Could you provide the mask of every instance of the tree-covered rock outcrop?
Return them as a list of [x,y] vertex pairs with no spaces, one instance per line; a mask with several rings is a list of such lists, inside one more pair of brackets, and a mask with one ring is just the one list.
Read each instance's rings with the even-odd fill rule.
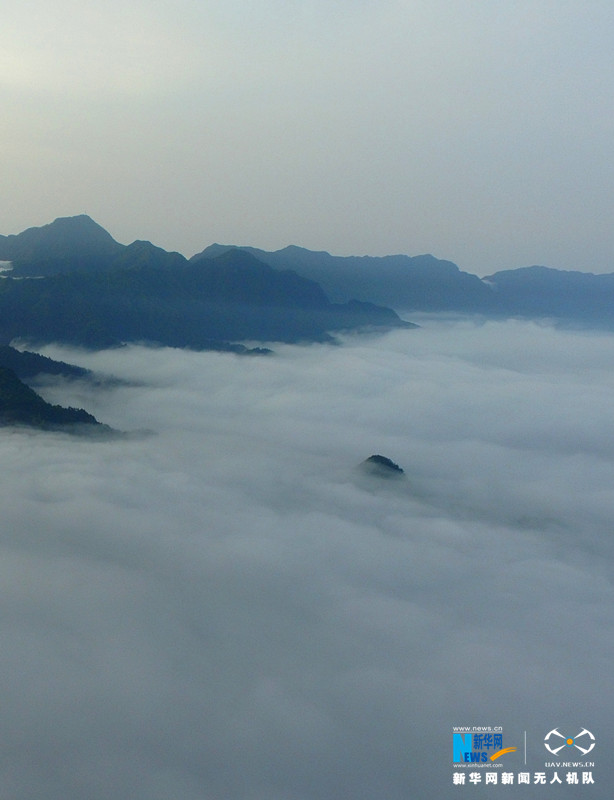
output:
[[102,425],[93,416],[82,409],[68,408],[48,403],[18,378],[14,371],[6,367],[0,367],[0,426],[10,426],[15,425],[32,427],[44,430],[94,431],[111,430],[106,426]]
[[25,381],[43,375],[51,375],[72,378],[84,378],[90,374],[88,370],[78,366],[55,360],[39,354],[27,351],[21,351],[9,345],[0,345],[0,366],[12,369],[20,379]]

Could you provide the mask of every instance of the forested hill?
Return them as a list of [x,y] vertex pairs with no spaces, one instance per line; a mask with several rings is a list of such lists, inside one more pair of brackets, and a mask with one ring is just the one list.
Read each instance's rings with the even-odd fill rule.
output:
[[[499,309],[499,300],[491,288],[475,275],[461,271],[456,264],[427,255],[411,257],[406,255],[391,255],[382,257],[362,256],[338,257],[323,251],[313,251],[291,245],[281,250],[271,252],[249,247],[241,248],[275,269],[292,269],[302,275],[320,283],[329,298],[337,302],[345,302],[351,298],[387,305],[399,311],[458,311],[464,313],[491,313]],[[226,245],[213,244],[192,258],[192,262],[221,255],[231,248]]]
[[48,403],[18,378],[14,371],[5,366],[0,366],[0,426],[21,425],[47,430],[66,430],[74,432],[111,431],[108,427],[100,424],[94,417],[82,409],[66,408]]
[[60,376],[68,378],[86,378],[91,374],[84,368],[49,358],[33,352],[19,350],[7,345],[0,345],[0,366],[11,369],[20,379],[26,381],[44,376]]
[[496,317],[550,318],[556,321],[614,329],[614,276],[532,267],[501,271],[483,279],[431,255],[408,255],[341,257],[293,246],[270,252],[255,248],[213,244],[188,261],[182,254],[166,251],[144,240],[123,245],[87,216],[68,217],[16,235],[0,236],[0,261],[11,262],[0,281],[0,339],[7,343],[15,337],[41,341],[55,340],[97,347],[132,341],[145,341],[181,347],[245,350],[244,342],[273,342],[324,341],[339,330],[410,327],[396,315],[414,312],[451,312]]
[[[547,318],[558,322],[614,329],[614,274],[599,274],[534,266],[501,271],[482,279],[460,269],[456,264],[427,255],[414,256],[394,255],[381,257],[361,256],[338,257],[325,252],[291,246],[271,252],[251,247],[241,248],[275,269],[294,269],[299,273],[319,282],[330,298],[340,302],[352,297],[390,306],[400,313],[417,312],[451,312],[497,318],[514,316],[535,319]],[[192,258],[193,263],[228,252],[230,245],[213,244]]]
[[[58,341],[100,348],[130,341],[149,342],[179,347],[246,350],[241,341],[275,342],[326,341],[332,332],[350,329],[412,327],[390,309],[363,302],[331,303],[319,285],[291,270],[276,270],[248,254],[234,248],[220,257],[191,263],[178,253],[169,253],[147,242],[136,242],[128,246],[119,245],[87,217],[77,217],[68,224],[63,220],[0,240],[0,260],[9,261],[16,255],[20,257],[0,281],[0,340],[8,343],[15,337],[36,341]],[[81,243],[92,233],[87,258],[79,259]],[[48,258],[43,242],[49,242]]]

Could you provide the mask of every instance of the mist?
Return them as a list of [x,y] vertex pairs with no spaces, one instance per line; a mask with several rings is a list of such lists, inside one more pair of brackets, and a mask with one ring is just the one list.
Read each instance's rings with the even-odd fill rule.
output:
[[[604,754],[611,743],[613,638],[612,523],[614,500],[613,337],[514,321],[485,323],[427,318],[419,330],[346,338],[341,345],[277,346],[269,358],[134,347],[92,353],[51,345],[40,352],[126,381],[97,388],[84,381],[47,381],[39,390],[47,401],[82,407],[120,431],[149,432],[107,442],[5,428],[0,434],[3,461],[1,551],[3,793],[14,800],[129,797],[138,800],[361,800],[480,795],[491,787],[452,785],[451,726],[502,725],[506,747],[527,738],[530,772],[545,768],[544,735],[557,725],[590,729],[596,737],[593,799],[612,796]],[[390,457],[406,471],[403,481],[368,480],[355,468],[373,452]],[[503,765],[514,772],[524,769],[520,751]],[[562,784],[555,793],[578,796],[578,788]],[[502,791],[514,796],[527,790],[511,785]]]

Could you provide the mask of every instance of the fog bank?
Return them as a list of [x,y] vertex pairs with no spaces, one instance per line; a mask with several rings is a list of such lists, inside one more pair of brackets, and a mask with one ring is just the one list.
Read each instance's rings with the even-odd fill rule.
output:
[[[481,325],[432,319],[421,330],[347,339],[342,346],[276,347],[276,356],[255,358],[136,347],[93,353],[48,346],[44,354],[127,379],[132,384],[96,389],[84,382],[48,382],[40,391],[51,402],[84,407],[103,422],[123,430],[150,429],[151,435],[104,443],[8,429],[0,432],[2,525],[1,572],[3,652],[0,679],[5,766],[2,791],[14,800],[130,797],[136,800],[313,800],[467,796],[491,787],[452,786],[452,725],[503,725],[505,746],[518,745],[527,730],[532,771],[544,765],[543,736],[557,725],[590,729],[597,738],[592,798],[611,797],[607,760],[612,710],[611,665],[614,654],[611,525],[614,502],[614,421],[612,416],[614,336],[567,332],[514,321]],[[406,469],[403,482],[367,481],[354,468],[371,453],[383,453]],[[515,773],[524,767],[519,753],[504,764]],[[569,797],[585,790],[563,785],[555,793]],[[528,790],[514,786],[498,790],[514,796]]]

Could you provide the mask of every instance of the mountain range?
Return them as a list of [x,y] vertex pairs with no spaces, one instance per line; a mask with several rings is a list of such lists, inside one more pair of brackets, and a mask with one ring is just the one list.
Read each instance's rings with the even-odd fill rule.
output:
[[[614,274],[597,275],[578,271],[566,271],[540,266],[532,266],[497,272],[484,278],[462,271],[454,262],[438,259],[429,254],[411,257],[407,255],[341,257],[291,246],[271,252],[251,247],[240,248],[275,268],[293,269],[303,275],[319,282],[329,298],[345,303],[350,297],[390,306],[402,314],[414,312],[449,312],[497,317],[547,318],[563,323],[614,329]],[[229,251],[233,246],[212,244],[191,260],[218,256]]]
[[[0,359],[2,374],[4,421],[12,419],[9,406],[16,398],[41,418],[45,417],[26,384],[39,372],[67,371],[69,365],[44,364],[33,354],[20,354],[8,345],[14,340],[37,343],[57,342],[93,348],[111,347],[133,342],[258,354],[271,352],[260,344],[334,341],[335,332],[417,327],[398,315],[414,312],[448,312],[495,317],[549,318],[559,323],[614,329],[614,274],[599,275],[534,266],[497,272],[482,279],[432,255],[406,255],[342,257],[293,246],[271,252],[251,247],[213,244],[189,259],[141,240],[123,246],[87,215],[59,218],[47,225],[0,237]],[[82,416],[76,422],[91,424]]]
[[[381,257],[363,256],[337,257],[325,252],[310,251],[296,246],[290,246],[278,251],[270,252],[250,247],[240,248],[276,269],[292,269],[302,275],[318,282],[332,301],[341,302],[356,299],[390,306],[399,311],[456,311],[464,313],[480,313],[495,312],[500,305],[491,287],[476,276],[460,270],[456,264],[427,255],[411,257],[406,255],[392,255]],[[192,258],[192,263],[204,258],[217,257],[232,250],[231,246],[214,244]]]
[[51,224],[0,238],[0,261],[11,262],[0,284],[0,337],[6,342],[17,337],[38,341],[58,340],[93,347],[109,346],[128,341],[147,341],[181,347],[246,350],[242,342],[324,341],[337,331],[365,328],[412,327],[397,316],[413,312],[453,312],[498,317],[550,318],[558,321],[610,328],[614,325],[614,274],[601,275],[533,266],[497,272],[483,279],[433,255],[341,256],[291,246],[275,251],[215,243],[189,259],[176,252],[168,252],[144,240],[123,246],[87,215],[55,219]]
[[412,327],[391,309],[356,300],[332,304],[319,284],[290,270],[278,270],[236,247],[214,258],[203,258],[190,262],[178,253],[169,253],[148,242],[138,241],[128,246],[120,245],[88,216],[61,218],[49,225],[0,238],[0,259],[13,265],[0,282],[0,339],[7,343],[16,338],[32,341],[58,341],[90,347],[107,347],[135,341],[190,348],[227,349],[246,352],[245,341],[271,342],[330,341],[332,332],[350,329]]

